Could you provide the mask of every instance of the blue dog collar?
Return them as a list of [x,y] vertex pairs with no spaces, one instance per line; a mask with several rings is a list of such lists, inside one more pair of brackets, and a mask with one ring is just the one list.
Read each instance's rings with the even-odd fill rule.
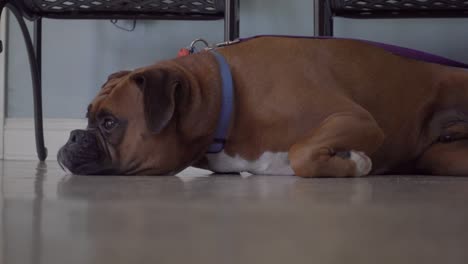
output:
[[217,60],[221,76],[222,82],[222,100],[221,111],[217,127],[214,138],[214,142],[209,146],[207,153],[211,154],[215,154],[221,152],[224,148],[226,140],[233,108],[234,91],[232,74],[229,65],[226,60],[221,54],[214,50],[211,50],[212,54],[214,55]]

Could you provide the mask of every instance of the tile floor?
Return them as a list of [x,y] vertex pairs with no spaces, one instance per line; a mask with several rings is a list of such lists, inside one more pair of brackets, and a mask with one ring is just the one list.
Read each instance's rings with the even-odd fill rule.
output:
[[81,177],[65,175],[55,162],[46,163],[9,161],[1,163],[0,193],[0,264],[15,264],[132,263],[191,263],[217,264],[232,263],[308,263],[373,263],[468,263],[468,178],[436,177],[374,177],[355,179],[303,179],[292,177],[258,176],[252,177],[228,176],[193,177],[204,173],[190,170],[179,177]]

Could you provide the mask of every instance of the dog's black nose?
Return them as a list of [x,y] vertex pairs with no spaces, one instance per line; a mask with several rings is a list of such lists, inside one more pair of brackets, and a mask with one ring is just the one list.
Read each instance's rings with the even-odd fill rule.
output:
[[88,138],[87,133],[85,130],[73,130],[70,134],[69,143],[86,143],[88,142]]

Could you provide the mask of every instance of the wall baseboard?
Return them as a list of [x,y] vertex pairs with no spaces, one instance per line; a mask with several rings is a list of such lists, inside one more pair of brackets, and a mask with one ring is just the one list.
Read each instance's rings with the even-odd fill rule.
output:
[[[35,141],[34,124],[34,120],[30,118],[8,118],[5,120],[4,133],[4,160],[37,160]],[[45,144],[48,150],[48,160],[56,160],[57,153],[59,149],[68,139],[70,131],[86,127],[87,123],[86,119],[44,119],[44,130]]]

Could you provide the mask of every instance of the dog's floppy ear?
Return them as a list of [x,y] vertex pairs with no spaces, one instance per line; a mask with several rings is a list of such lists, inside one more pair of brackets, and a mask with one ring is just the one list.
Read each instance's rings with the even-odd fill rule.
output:
[[167,125],[172,118],[175,112],[177,96],[182,84],[176,73],[165,69],[153,69],[135,73],[131,78],[141,90],[143,94],[143,105],[146,123],[150,131],[157,133],[161,132]]

